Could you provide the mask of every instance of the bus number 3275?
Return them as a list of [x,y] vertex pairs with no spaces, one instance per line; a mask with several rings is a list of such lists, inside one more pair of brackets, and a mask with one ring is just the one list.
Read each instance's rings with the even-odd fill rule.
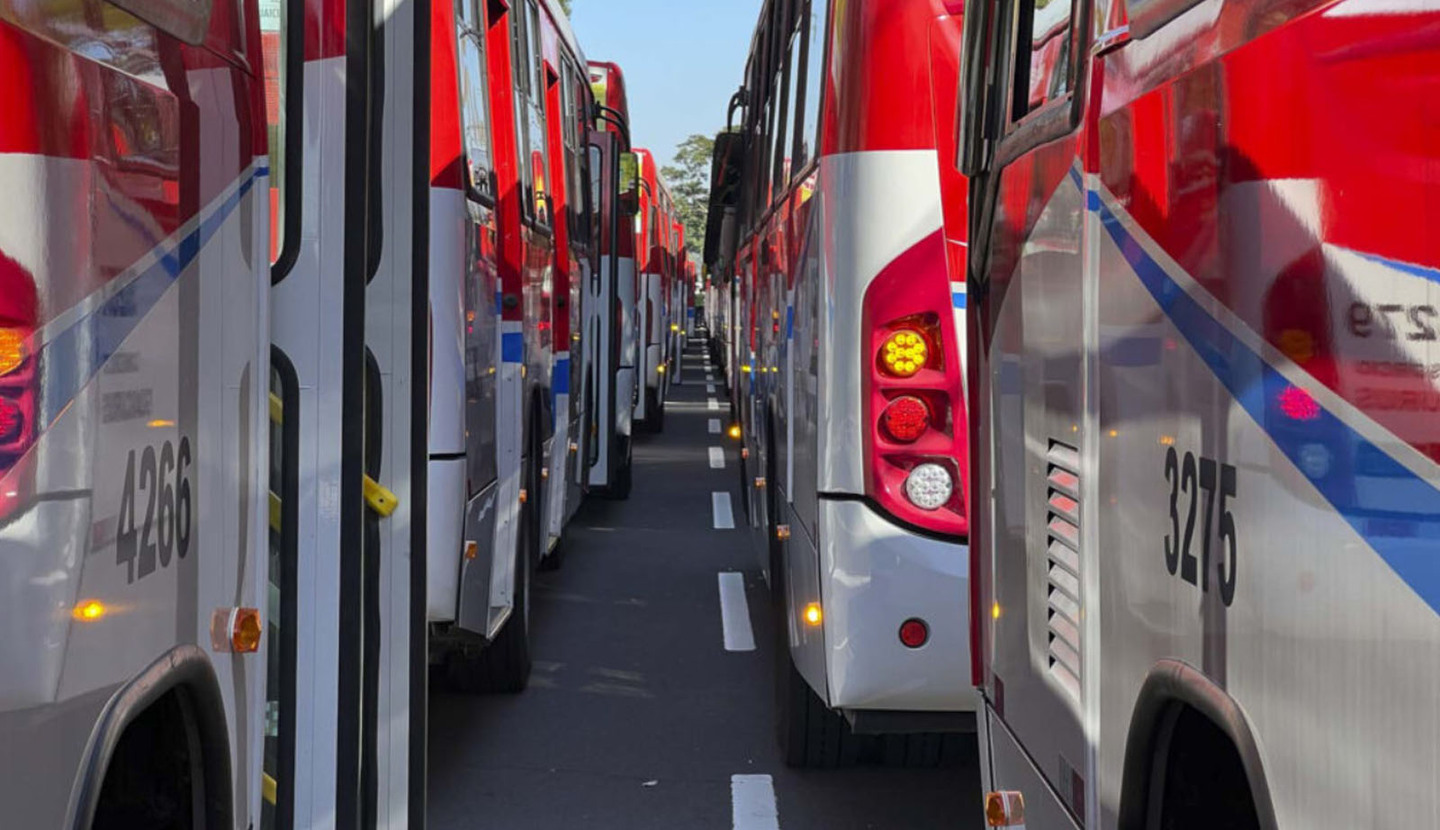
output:
[[[1172,445],[1167,449],[1163,472],[1169,487],[1170,530],[1164,537],[1164,553],[1167,570],[1205,592],[1209,592],[1213,538],[1218,546],[1217,577],[1221,599],[1227,608],[1234,600],[1238,559],[1238,544],[1234,517],[1230,510],[1230,501],[1236,497],[1237,473],[1235,466],[1185,452],[1182,458]],[[1200,518],[1199,561],[1192,549],[1196,528],[1197,514]],[[1211,536],[1215,514],[1217,486],[1219,493],[1218,535]],[[1185,513],[1182,536],[1181,512]],[[1199,510],[1203,490],[1203,513]]]

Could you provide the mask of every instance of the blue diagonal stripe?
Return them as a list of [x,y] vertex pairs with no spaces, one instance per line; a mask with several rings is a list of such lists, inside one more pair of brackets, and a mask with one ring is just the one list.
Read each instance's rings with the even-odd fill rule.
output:
[[1098,212],[1106,230],[1151,296],[1191,347],[1235,399],[1299,470],[1307,469],[1300,456],[1307,447],[1322,446],[1336,459],[1364,458],[1366,485],[1398,493],[1395,499],[1382,499],[1389,504],[1403,504],[1411,533],[1408,537],[1375,532],[1371,525],[1377,511],[1360,503],[1355,494],[1353,475],[1323,475],[1309,479],[1336,512],[1434,610],[1440,613],[1440,547],[1415,545],[1415,538],[1440,542],[1440,491],[1321,405],[1317,416],[1310,420],[1280,419],[1267,405],[1292,385],[1284,376],[1204,308],[1171,277],[1119,220],[1113,211],[1091,191],[1090,208]]
[[233,193],[211,211],[187,234],[176,241],[129,284],[47,342],[38,352],[45,367],[42,383],[41,429],[47,429],[65,410],[192,263],[207,243],[217,233],[259,178],[268,175],[268,167],[258,165],[245,177]]

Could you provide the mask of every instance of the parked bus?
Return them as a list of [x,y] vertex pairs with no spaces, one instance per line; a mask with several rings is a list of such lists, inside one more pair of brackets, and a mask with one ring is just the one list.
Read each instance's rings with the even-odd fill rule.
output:
[[993,494],[973,512],[983,767],[990,825],[1038,828],[1312,828],[1433,826],[1440,807],[1435,781],[1440,623],[1433,556],[1440,531],[1434,285],[1440,272],[1440,239],[1432,232],[1440,183],[1435,174],[1440,129],[1416,93],[1440,88],[1440,10],[1431,4],[1336,0],[1217,2],[1106,0],[1073,5],[1004,0],[977,8],[966,21],[960,160],[972,178],[970,288],[977,490]]
[[776,612],[778,734],[788,764],[832,767],[854,758],[866,733],[890,734],[885,750],[912,763],[932,763],[961,752],[974,728],[975,696],[971,688],[965,407],[962,392],[964,211],[947,214],[941,206],[962,200],[966,181],[953,169],[954,129],[948,114],[957,89],[960,3],[935,0],[863,0],[842,4],[769,0],[761,12],[740,94],[741,130],[719,136],[710,217],[716,238],[728,223],[734,235],[707,250],[711,266],[725,265],[736,312],[730,317],[733,406],[743,433],[744,512],[756,533]]
[[674,213],[673,200],[668,187],[660,173],[655,156],[650,150],[636,148],[640,188],[639,209],[635,226],[638,280],[637,305],[640,348],[638,354],[639,379],[642,385],[637,398],[634,419],[644,431],[661,432],[664,425],[664,402],[669,383],[670,309],[669,290],[674,281],[673,273],[675,244],[673,220]]
[[244,826],[259,819],[265,675],[261,620],[266,595],[264,557],[268,366],[268,180],[256,4],[227,0],[200,5],[128,0],[119,4],[83,1],[43,7],[0,1],[0,182],[12,197],[0,205],[0,629],[0,798],[6,826],[43,828],[105,826]]
[[578,460],[589,429],[583,395],[571,395],[586,367],[571,362],[572,336],[581,336],[582,290],[593,271],[588,116],[591,107],[586,65],[563,12],[553,3],[524,0],[508,9],[476,0],[434,0],[431,123],[431,318],[435,340],[431,387],[430,587],[431,659],[445,665],[449,681],[466,690],[518,691],[525,687],[530,672],[529,593],[534,568],[558,565],[562,528],[580,501]]
[[632,481],[633,421],[637,393],[638,327],[634,219],[639,207],[638,158],[631,152],[628,101],[623,74],[616,64],[591,61],[588,68],[596,112],[590,135],[591,175],[599,195],[595,203],[599,219],[598,266],[586,297],[585,345],[594,374],[590,381],[596,416],[593,422],[594,435],[588,449],[588,489],[598,495],[624,499],[629,495]]

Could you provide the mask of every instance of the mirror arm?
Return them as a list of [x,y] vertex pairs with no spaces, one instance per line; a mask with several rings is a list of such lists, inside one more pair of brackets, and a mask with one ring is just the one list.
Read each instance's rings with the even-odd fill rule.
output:
[[628,153],[632,145],[629,129],[621,113],[615,109],[597,103],[597,113],[596,120],[602,121],[615,127],[620,134],[624,142],[624,148]]
[[732,96],[730,100],[727,112],[726,131],[728,132],[733,130],[733,120],[734,114],[737,109],[748,107],[748,93],[742,85]]

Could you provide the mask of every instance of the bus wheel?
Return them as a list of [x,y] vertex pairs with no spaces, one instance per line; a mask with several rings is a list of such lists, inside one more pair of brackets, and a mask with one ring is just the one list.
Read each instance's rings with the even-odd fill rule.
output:
[[192,755],[193,742],[187,734],[186,715],[179,691],[172,691],[161,697],[126,728],[110,759],[91,826],[95,830],[123,829],[133,827],[191,829],[207,825],[195,823],[197,818],[204,822],[203,810],[196,810],[196,796],[204,791],[200,759]]
[[777,664],[777,736],[785,763],[791,767],[830,769],[854,765],[859,754],[860,738],[853,733],[841,714],[828,708],[799,672],[790,656],[782,621]]
[[619,500],[625,500],[629,498],[632,489],[633,479],[633,440],[627,436],[620,440],[621,449],[620,454],[622,460],[614,480],[612,498]]
[[774,610],[775,688],[775,707],[777,738],[786,766],[827,769],[853,765],[859,756],[861,739],[853,733],[841,714],[828,708],[796,668],[789,649],[786,592],[783,565],[772,554],[770,583]]

